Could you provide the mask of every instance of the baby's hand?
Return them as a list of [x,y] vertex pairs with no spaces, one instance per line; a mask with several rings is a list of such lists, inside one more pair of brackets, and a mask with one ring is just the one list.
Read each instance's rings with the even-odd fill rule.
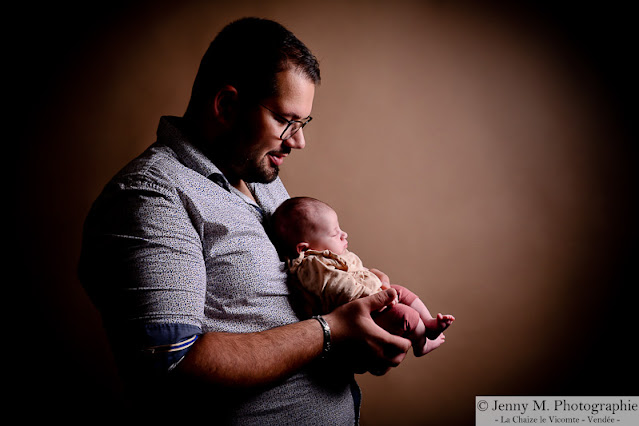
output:
[[390,280],[389,278],[386,274],[379,270],[374,268],[370,268],[369,270],[379,278],[382,283],[382,289],[389,289],[390,287]]

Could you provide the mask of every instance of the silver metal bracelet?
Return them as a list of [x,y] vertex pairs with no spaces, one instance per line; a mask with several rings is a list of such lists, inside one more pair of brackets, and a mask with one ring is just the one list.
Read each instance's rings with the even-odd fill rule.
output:
[[325,358],[331,350],[331,333],[330,328],[328,324],[325,319],[321,316],[317,315],[312,317],[312,318],[317,320],[320,324],[322,326],[324,338],[323,345],[322,358]]

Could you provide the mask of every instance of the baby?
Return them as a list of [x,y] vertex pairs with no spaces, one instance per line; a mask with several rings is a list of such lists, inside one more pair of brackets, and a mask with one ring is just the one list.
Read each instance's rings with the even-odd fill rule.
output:
[[298,285],[306,303],[305,312],[308,316],[328,313],[342,304],[392,287],[398,292],[398,303],[374,316],[376,323],[391,333],[404,336],[412,341],[414,354],[421,357],[439,346],[446,340],[442,332],[455,321],[453,316],[438,314],[434,319],[420,299],[406,288],[396,285],[391,286],[388,276],[379,270],[365,268],[358,256],[347,250],[347,234],[340,229],[336,212],[324,202],[308,197],[294,197],[282,203],[271,218],[274,240],[280,253],[286,260],[293,282]]

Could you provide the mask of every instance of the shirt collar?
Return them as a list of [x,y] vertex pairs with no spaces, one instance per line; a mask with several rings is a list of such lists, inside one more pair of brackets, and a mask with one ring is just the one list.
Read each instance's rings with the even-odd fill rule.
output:
[[183,118],[172,116],[161,117],[157,132],[158,142],[163,143],[168,146],[173,150],[184,165],[206,177],[225,188],[226,190],[230,190],[230,185],[227,179],[215,164],[198,148],[190,141],[182,129],[183,127]]

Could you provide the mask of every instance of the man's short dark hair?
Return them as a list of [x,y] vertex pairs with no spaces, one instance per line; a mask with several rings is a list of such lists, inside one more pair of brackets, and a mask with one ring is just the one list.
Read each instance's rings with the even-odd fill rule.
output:
[[240,97],[259,101],[278,94],[276,74],[292,67],[301,72],[316,85],[320,83],[320,71],[317,59],[303,43],[291,32],[279,23],[265,19],[248,17],[235,21],[227,25],[214,39],[202,59],[193,87],[189,109],[203,108],[216,92],[225,85],[230,85],[236,88]]

